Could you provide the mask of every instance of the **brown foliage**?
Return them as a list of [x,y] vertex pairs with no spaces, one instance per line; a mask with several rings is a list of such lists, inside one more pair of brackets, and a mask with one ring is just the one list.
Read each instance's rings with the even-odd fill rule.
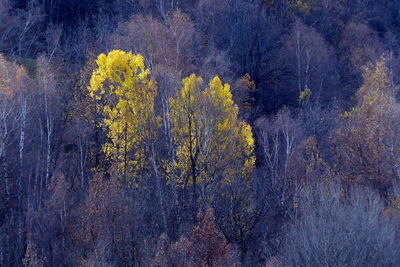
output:
[[239,107],[239,111],[242,118],[247,119],[254,115],[255,111],[255,101],[256,86],[255,82],[251,79],[250,75],[247,73],[238,80],[232,90],[233,98],[235,102]]
[[114,44],[114,48],[126,50],[131,50],[136,53],[140,53],[145,57],[146,65],[152,68],[159,64],[163,64],[178,70],[184,70],[189,73],[193,59],[193,41],[195,34],[195,28],[188,15],[178,10],[169,15],[164,23],[150,16],[136,15],[126,22],[120,23],[116,32],[112,37]]
[[378,33],[373,30],[364,24],[351,22],[345,26],[343,33],[342,33],[340,46],[345,51],[342,54],[343,59],[349,60],[351,64],[355,71],[360,71],[362,67],[371,62],[374,62],[379,59],[380,55],[384,52],[384,48],[379,38]]
[[235,250],[227,241],[223,233],[218,230],[215,222],[214,213],[212,208],[208,208],[204,213],[199,212],[197,217],[200,224],[193,229],[190,240],[183,236],[176,242],[167,247],[165,243],[168,241],[165,235],[161,235],[159,243],[159,250],[154,260],[155,265],[160,266],[166,265],[168,263],[179,266],[239,266],[239,264]]
[[386,65],[386,60],[383,59],[375,65],[364,69],[364,83],[357,93],[358,104],[349,112],[345,112],[342,116],[342,123],[333,137],[333,144],[337,159],[337,168],[346,183],[354,183],[373,186],[384,191],[390,185],[392,180],[399,175],[398,162],[400,154],[400,144],[397,137],[400,132],[398,125],[398,114],[400,114],[400,109],[394,95],[397,89],[391,83]]
[[81,219],[77,228],[75,239],[78,245],[82,246],[84,252],[82,256],[84,264],[107,265],[117,265],[121,264],[121,259],[134,262],[136,253],[135,242],[134,230],[136,219],[132,211],[132,196],[127,196],[127,193],[121,185],[122,184],[113,170],[109,178],[100,174],[95,175],[90,182],[89,192],[80,210]]
[[112,231],[114,227],[116,227],[118,213],[121,212],[120,201],[121,200],[120,195],[119,185],[115,178],[109,181],[103,181],[103,176],[99,174],[93,177],[90,183],[89,193],[81,210],[82,216],[82,220],[81,224],[82,228],[82,241],[92,243],[95,245],[97,241],[103,238],[107,238],[109,231]]

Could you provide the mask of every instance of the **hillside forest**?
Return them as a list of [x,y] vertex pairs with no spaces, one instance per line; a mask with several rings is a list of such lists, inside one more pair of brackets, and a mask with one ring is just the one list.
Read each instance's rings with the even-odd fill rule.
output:
[[314,266],[400,266],[400,1],[341,0],[5,0],[0,0],[0,266],[265,266],[269,267]]

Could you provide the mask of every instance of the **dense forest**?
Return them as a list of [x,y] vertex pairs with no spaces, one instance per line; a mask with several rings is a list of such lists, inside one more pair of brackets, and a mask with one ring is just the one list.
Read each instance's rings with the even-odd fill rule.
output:
[[400,266],[400,0],[0,0],[0,266],[350,266]]

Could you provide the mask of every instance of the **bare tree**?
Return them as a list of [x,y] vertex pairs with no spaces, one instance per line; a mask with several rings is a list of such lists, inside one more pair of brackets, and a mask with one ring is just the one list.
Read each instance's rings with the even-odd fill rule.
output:
[[305,189],[298,199],[299,203],[298,212],[300,216],[295,218],[293,223],[288,225],[282,249],[282,256],[286,266],[398,266],[400,262],[400,246],[398,242],[397,223],[386,218],[384,212],[384,205],[378,194],[372,191],[359,188],[353,188],[345,195],[338,184],[320,184],[315,187],[309,187]]

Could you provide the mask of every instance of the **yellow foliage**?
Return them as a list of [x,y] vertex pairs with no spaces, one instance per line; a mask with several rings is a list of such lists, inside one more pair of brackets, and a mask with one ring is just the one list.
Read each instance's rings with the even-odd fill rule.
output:
[[91,97],[95,99],[100,111],[104,117],[103,126],[106,130],[109,141],[103,146],[103,150],[107,157],[113,160],[117,163],[119,171],[125,174],[132,174],[145,164],[144,150],[141,146],[144,140],[151,138],[154,133],[153,128],[156,127],[157,119],[154,113],[154,98],[157,93],[157,86],[154,80],[149,78],[150,71],[144,66],[144,59],[140,54],[135,55],[130,52],[126,52],[118,50],[113,50],[108,55],[102,54],[97,57],[97,68],[93,71],[88,89]]
[[392,204],[398,209],[400,209],[400,200],[398,198],[394,197],[392,197],[391,200]]
[[288,5],[290,6],[288,7],[294,11],[295,10],[296,10],[301,13],[299,14],[305,15],[309,15],[313,10],[317,9],[317,5],[315,2],[315,0],[291,0]]
[[193,185],[193,183],[205,185],[228,184],[239,178],[248,178],[255,165],[254,148],[254,140],[251,126],[245,122],[238,119],[238,107],[234,104],[229,84],[223,84],[218,75],[209,82],[208,88],[204,88],[202,78],[193,74],[182,80],[182,89],[177,93],[177,97],[170,99],[171,110],[168,117],[172,120],[174,141],[177,147],[176,152],[176,168],[180,173],[178,180],[181,186]]
[[307,86],[306,89],[300,92],[299,97],[299,101],[300,103],[304,103],[308,102],[308,101],[311,96],[312,92]]

